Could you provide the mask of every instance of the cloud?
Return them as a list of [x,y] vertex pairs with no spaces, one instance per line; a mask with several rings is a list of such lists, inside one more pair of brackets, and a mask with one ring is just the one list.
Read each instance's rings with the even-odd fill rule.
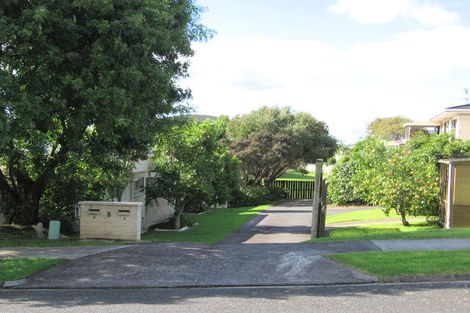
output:
[[380,24],[390,22],[400,17],[414,20],[425,25],[443,25],[456,23],[459,19],[458,14],[446,10],[436,5],[428,4],[418,0],[339,0],[328,9],[333,13],[340,15],[346,15],[355,20],[365,25],[376,24]]
[[[192,61],[189,79],[183,83],[192,89],[195,104],[201,114],[220,115],[232,115],[249,112],[263,105],[288,105],[298,110],[311,113],[316,117],[327,122],[334,135],[348,142],[354,141],[363,133],[368,122],[379,116],[391,116],[401,114],[416,119],[427,119],[448,104],[448,97],[439,94],[439,90],[448,85],[457,90],[467,85],[454,84],[455,71],[470,71],[470,42],[463,39],[470,38],[470,28],[455,26],[408,31],[398,35],[390,41],[358,43],[343,50],[322,42],[311,40],[251,39],[233,41],[217,39],[195,46],[196,54]],[[443,92],[448,96],[452,92],[447,89]]]

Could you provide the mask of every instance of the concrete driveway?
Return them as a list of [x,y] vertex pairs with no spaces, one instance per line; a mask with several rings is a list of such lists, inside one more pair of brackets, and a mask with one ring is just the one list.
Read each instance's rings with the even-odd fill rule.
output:
[[[270,208],[251,220],[223,241],[226,244],[237,244],[241,243],[246,244],[271,243],[299,243],[310,239],[311,224],[312,216],[312,200],[294,200],[275,205]],[[370,207],[333,207],[327,209],[327,214],[330,215],[370,209]]]
[[362,251],[379,250],[376,246],[369,242],[356,242],[352,243],[292,244],[220,245],[176,244],[159,244],[131,246],[69,261],[37,274],[15,288],[122,288],[145,287],[248,286],[301,285],[355,283],[376,282],[378,278],[360,273],[331,261],[321,256],[322,254],[352,251]]
[[[358,283],[377,282],[377,277],[366,275],[331,261],[321,255],[332,253],[379,250],[377,246],[370,242],[297,244],[309,239],[311,218],[311,200],[305,201],[292,201],[274,206],[249,222],[218,245],[184,244],[146,244],[124,247],[72,260],[37,274],[14,288],[110,288],[167,287],[222,286],[258,286]],[[341,213],[355,209],[330,209],[330,214]]]

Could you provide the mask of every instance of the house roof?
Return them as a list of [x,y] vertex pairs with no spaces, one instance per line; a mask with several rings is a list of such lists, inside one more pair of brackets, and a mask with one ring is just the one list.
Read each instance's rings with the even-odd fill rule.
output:
[[470,114],[470,104],[465,104],[463,105],[455,106],[446,108],[443,112],[436,116],[431,119],[431,121],[436,122],[443,122],[453,118],[460,114]]
[[439,160],[439,163],[447,164],[462,163],[470,163],[470,158],[455,158],[451,159],[443,159]]
[[449,110],[470,110],[470,103],[468,104],[467,104],[456,106],[449,107],[445,109],[446,111]]
[[407,127],[435,127],[440,126],[440,123],[438,122],[428,121],[425,121],[421,122],[412,122],[406,123],[402,126]]

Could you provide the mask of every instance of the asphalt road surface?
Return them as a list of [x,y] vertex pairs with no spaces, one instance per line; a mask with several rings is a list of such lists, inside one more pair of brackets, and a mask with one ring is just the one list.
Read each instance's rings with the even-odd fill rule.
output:
[[115,289],[93,290],[0,290],[0,313],[19,312],[29,313],[44,312],[51,313],[130,312],[134,313],[159,312],[202,312],[206,313],[237,312],[270,312],[296,313],[309,312],[343,312],[347,313],[364,312],[411,312],[415,313],[424,312],[470,312],[470,282],[445,283],[387,284],[306,287],[222,288],[164,289]]

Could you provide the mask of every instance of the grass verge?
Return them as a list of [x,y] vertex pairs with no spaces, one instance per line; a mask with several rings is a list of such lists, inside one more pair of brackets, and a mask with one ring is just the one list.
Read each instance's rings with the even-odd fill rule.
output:
[[328,255],[327,257],[333,260],[347,265],[370,274],[378,276],[382,280],[386,281],[396,277],[412,277],[435,276],[460,275],[470,274],[470,250],[460,250],[458,251],[424,251],[402,252],[363,252],[351,253]]
[[401,239],[423,239],[466,238],[470,238],[470,228],[465,228],[443,229],[436,225],[430,225],[424,222],[408,226],[404,226],[400,223],[392,224],[381,224],[356,227],[346,227],[331,229],[328,237],[319,238],[307,241],[308,242],[342,241],[353,240],[378,240]]
[[351,212],[344,213],[328,216],[326,218],[326,223],[328,224],[346,222],[352,222],[370,220],[382,219],[393,218],[399,218],[400,216],[393,211],[390,211],[388,217],[381,208],[375,208],[373,209],[363,210]]
[[249,220],[271,206],[267,205],[261,205],[263,206],[239,208],[217,209],[212,210],[200,215],[194,214],[190,214],[194,220],[199,225],[185,232],[167,232],[155,231],[147,233],[142,236],[142,240],[162,242],[181,242],[204,243],[215,243],[222,240]]
[[[171,242],[214,243],[224,239],[228,235],[237,229],[254,216],[267,209],[270,205],[261,205],[263,206],[238,208],[218,209],[209,210],[205,213],[201,215],[195,214],[187,214],[199,225],[185,232],[150,232],[142,235],[142,241]],[[76,237],[58,240],[36,239],[30,234],[26,236],[19,234],[12,235],[0,232],[0,247],[50,247],[93,246],[118,245],[132,244],[139,243],[132,241],[104,240],[80,240]]]
[[17,280],[25,278],[30,276],[38,272],[49,268],[65,261],[64,259],[54,259],[34,258],[30,259],[22,258],[8,258],[6,259],[0,259],[0,281],[4,281]]

